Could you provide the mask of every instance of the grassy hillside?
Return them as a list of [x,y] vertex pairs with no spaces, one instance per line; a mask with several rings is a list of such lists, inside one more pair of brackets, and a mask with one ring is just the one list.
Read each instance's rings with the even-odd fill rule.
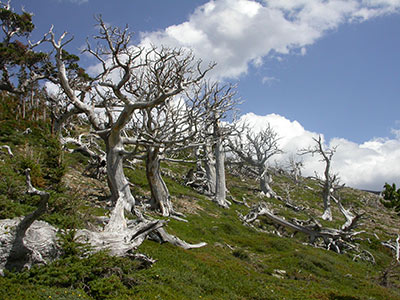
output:
[[[373,254],[376,264],[353,258],[353,254],[339,254],[307,245],[305,235],[288,232],[281,237],[273,233],[275,227],[265,219],[261,219],[257,226],[267,232],[260,232],[242,224],[237,213],[245,214],[250,210],[244,206],[233,204],[229,210],[218,207],[206,197],[183,185],[181,178],[191,166],[186,164],[165,164],[164,168],[174,176],[165,178],[177,210],[186,214],[188,223],[171,219],[166,227],[168,231],[189,242],[208,242],[205,248],[186,250],[169,245],[146,241],[137,250],[155,259],[156,263],[151,268],[128,258],[116,258],[100,253],[84,258],[78,258],[86,246],[72,242],[73,233],[64,234],[60,233],[64,254],[62,258],[46,266],[37,266],[18,274],[7,274],[0,278],[0,299],[234,299],[355,299],[400,299],[399,269],[388,272],[392,259],[392,252],[380,243],[394,237],[399,231],[399,217],[385,208],[373,194],[347,188],[342,191],[343,204],[366,212],[361,229],[366,231],[360,237],[360,247]],[[106,215],[109,211],[106,200],[108,193],[106,181],[90,179],[82,175],[87,159],[79,153],[69,154],[63,152],[57,141],[49,133],[49,125],[45,123],[12,120],[4,118],[0,120],[0,145],[10,145],[15,157],[9,157],[4,150],[0,155],[0,218],[10,218],[27,214],[35,209],[38,199],[25,195],[25,185],[22,171],[27,167],[31,167],[33,183],[38,187],[51,191],[49,212],[41,218],[62,229],[87,227],[95,222],[93,216]],[[276,176],[273,188],[284,197],[290,189],[290,197],[294,203],[307,207],[305,211],[297,213],[285,207],[281,201],[261,198],[257,190],[257,182],[250,178],[242,178],[229,174],[227,180],[228,188],[233,196],[238,199],[245,197],[250,205],[262,200],[268,201],[274,208],[275,213],[286,218],[306,219],[312,216],[320,216],[322,212],[322,202],[319,189],[315,182],[305,178],[302,184],[296,185],[285,175]],[[126,174],[134,185],[133,191],[136,197],[150,197],[143,166],[139,164],[133,169],[126,169]],[[345,220],[335,207],[333,222],[320,222],[325,226],[338,228]],[[28,134],[22,134],[28,126],[33,131]],[[385,270],[390,278],[383,284]]]

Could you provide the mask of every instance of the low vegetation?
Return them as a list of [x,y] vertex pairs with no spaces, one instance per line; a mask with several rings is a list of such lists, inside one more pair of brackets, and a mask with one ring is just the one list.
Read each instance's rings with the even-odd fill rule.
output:
[[[319,152],[326,161],[325,180],[300,177],[301,162],[293,161],[294,170],[290,171],[266,168],[268,158],[279,152],[273,131],[267,130],[264,136],[248,134],[246,139],[254,141],[253,146],[244,141],[231,146],[238,159],[225,165],[226,146],[236,130],[234,118],[237,102],[233,86],[223,86],[204,77],[215,65],[204,65],[185,49],[153,48],[149,49],[133,46],[129,29],[114,28],[97,16],[99,34],[95,38],[95,48],[88,42],[85,51],[99,60],[102,70],[92,79],[78,64],[79,58],[64,49],[71,40],[66,33],[57,38],[53,26],[36,45],[29,42],[29,36],[34,27],[31,14],[24,12],[18,13],[0,0],[1,41],[0,116],[0,300],[31,299],[276,299],[369,300],[400,299],[398,191],[394,185],[386,186],[383,200],[374,194],[337,185],[328,168],[335,149],[325,149],[320,137],[317,150],[307,149],[309,153]],[[42,88],[45,81],[58,85],[61,93],[54,95]],[[51,44],[52,52],[36,52],[45,43]],[[110,75],[118,73],[121,77],[110,81]],[[220,121],[230,119],[231,126]]]
[[[170,219],[167,226],[168,231],[190,242],[205,241],[208,245],[200,249],[186,250],[167,244],[145,241],[138,250],[157,261],[151,266],[128,257],[122,258],[109,256],[105,251],[80,258],[88,246],[74,242],[73,231],[65,232],[63,228],[83,228],[95,224],[94,216],[108,215],[106,179],[95,180],[82,176],[86,161],[79,153],[64,153],[51,136],[49,127],[39,122],[19,121],[19,127],[10,126],[14,121],[10,119],[1,121],[2,127],[12,128],[0,136],[1,143],[9,145],[15,155],[11,158],[3,150],[0,163],[1,218],[11,218],[25,215],[35,209],[38,199],[26,195],[23,171],[26,167],[32,168],[32,179],[35,185],[51,192],[49,211],[41,218],[60,228],[59,234],[63,253],[61,258],[46,265],[36,265],[32,268],[19,273],[6,273],[0,280],[2,288],[1,299],[325,299],[400,299],[399,268],[394,264],[392,251],[380,243],[395,237],[399,220],[394,212],[384,207],[376,195],[347,188],[340,191],[343,204],[367,212],[360,229],[365,231],[360,237],[360,246],[375,256],[375,264],[360,259],[351,254],[340,254],[308,245],[306,236],[287,231],[281,236],[276,235],[274,225],[261,217],[257,226],[262,232],[242,224],[237,213],[247,214],[250,209],[243,205],[233,204],[230,209],[220,208],[208,198],[183,185],[183,176],[190,168],[191,164],[163,163],[163,169],[168,175],[165,180],[177,210],[186,214],[188,223]],[[322,215],[321,190],[313,180],[304,178],[296,184],[284,174],[274,175],[273,189],[286,199],[288,194],[293,204],[307,208],[298,213],[285,206],[281,200],[264,198],[259,192],[257,180],[250,178],[244,179],[228,171],[227,178],[227,187],[233,197],[238,200],[245,198],[250,205],[263,200],[271,204],[276,214],[289,220],[294,217],[301,219]],[[145,180],[144,166],[138,162],[133,169],[126,169],[127,176],[133,185],[132,189],[136,197],[145,199],[151,196]],[[344,222],[339,210],[333,207],[333,221],[320,221],[324,224],[337,228]],[[32,131],[28,134],[22,134],[28,126]],[[155,212],[148,212],[150,216],[160,218]]]

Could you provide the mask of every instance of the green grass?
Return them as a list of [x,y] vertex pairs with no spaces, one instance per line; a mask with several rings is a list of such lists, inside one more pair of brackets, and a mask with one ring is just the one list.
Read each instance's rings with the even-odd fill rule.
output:
[[[183,185],[181,179],[193,164],[162,163],[162,167],[176,175],[174,179],[167,176],[163,177],[170,191],[174,205],[179,209],[192,205],[191,213],[187,213],[188,224],[171,219],[166,227],[167,231],[191,243],[206,242],[207,246],[199,249],[185,250],[169,245],[146,241],[137,250],[155,259],[156,263],[149,268],[129,258],[110,257],[105,253],[100,253],[84,258],[78,258],[82,245],[75,244],[69,235],[62,236],[64,251],[62,258],[45,266],[37,266],[18,274],[8,274],[0,279],[0,300],[31,299],[195,299],[268,299],[373,300],[400,299],[399,280],[393,279],[392,286],[384,287],[379,284],[382,273],[390,264],[393,255],[370,231],[360,236],[366,239],[360,242],[360,247],[372,253],[376,260],[376,264],[358,260],[354,262],[352,253],[340,255],[333,252],[303,244],[308,238],[300,233],[290,238],[291,231],[283,237],[268,233],[263,233],[242,224],[237,213],[247,214],[249,209],[244,206],[233,204],[230,209],[222,209],[208,198]],[[0,155],[0,218],[9,218],[25,215],[35,209],[39,198],[25,195],[24,168],[30,167],[35,185],[51,191],[49,213],[43,215],[43,219],[60,228],[79,228],[90,222],[93,215],[104,215],[107,211],[103,208],[95,206],[70,186],[64,187],[59,181],[68,167],[83,171],[87,159],[79,153],[69,154],[61,153],[58,143],[50,136],[47,124],[24,123],[7,120],[0,120],[0,143],[11,145],[16,157],[11,159],[5,154]],[[304,219],[322,214],[322,201],[319,189],[315,181],[306,178],[301,185],[294,185],[287,177],[280,175],[275,177],[273,187],[280,195],[285,195],[285,187],[291,186],[290,198],[295,204],[307,206],[309,210],[297,213],[285,207],[282,201],[260,197],[256,180],[249,178],[245,180],[227,173],[227,186],[232,196],[238,200],[245,197],[249,204],[254,204],[261,200],[268,202],[277,214],[289,220],[294,217]],[[143,163],[139,164],[135,170],[125,169],[126,175],[134,185],[133,191],[136,196],[149,196],[149,190]],[[356,208],[366,208],[362,199],[366,195],[359,191],[344,188],[342,198],[345,206],[351,205]],[[382,239],[391,237],[384,234],[387,219],[376,219],[373,225],[367,218],[366,223],[379,229]],[[338,228],[344,220],[339,211],[334,208],[334,222],[321,222],[326,226]],[[264,218],[260,218],[260,225],[271,232],[274,227]],[[33,133],[25,136],[20,134],[27,127],[33,128]],[[85,188],[93,188],[89,182],[78,182]],[[42,144],[49,145],[50,151],[42,151]],[[305,189],[305,184],[314,190]]]

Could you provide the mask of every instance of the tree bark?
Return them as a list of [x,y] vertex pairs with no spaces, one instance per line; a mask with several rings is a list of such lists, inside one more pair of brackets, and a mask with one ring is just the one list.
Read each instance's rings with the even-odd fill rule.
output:
[[160,156],[159,149],[153,147],[149,147],[147,151],[146,160],[146,174],[149,184],[151,191],[152,198],[151,199],[151,207],[156,210],[159,210],[163,216],[170,216],[174,212],[168,189],[161,175],[160,160]]
[[322,238],[327,249],[332,250],[338,253],[343,253],[346,246],[352,242],[353,237],[362,232],[353,232],[350,230],[341,230],[330,228],[323,228],[320,224],[316,223],[308,225],[303,225],[304,222],[296,220],[298,222],[290,222],[274,214],[265,202],[259,202],[258,204],[253,206],[250,212],[245,216],[241,217],[244,222],[248,223],[252,223],[260,216],[264,216],[274,223],[291,229],[295,231],[301,232],[309,236],[310,243],[314,244],[317,238]]
[[263,167],[259,167],[259,172],[260,186],[261,192],[265,194],[268,198],[275,198],[278,196],[277,195],[273,190],[270,185],[271,182],[272,184],[272,177],[268,170],[265,166],[261,166]]
[[215,195],[216,189],[217,180],[216,177],[216,163],[212,150],[212,146],[208,145],[204,145],[205,152],[205,156],[204,167],[206,172],[206,176],[208,183],[209,187],[209,191],[211,195]]
[[115,132],[112,130],[105,138],[107,162],[107,177],[108,183],[111,193],[111,201],[115,206],[111,213],[111,217],[109,222],[104,229],[107,231],[117,231],[124,230],[127,226],[124,214],[124,210],[130,211],[134,210],[138,218],[142,215],[135,209],[135,200],[130,190],[129,183],[125,176],[123,168],[123,144],[121,140],[119,131]]
[[219,205],[225,208],[229,208],[230,204],[227,200],[226,197],[226,190],[225,167],[225,155],[222,142],[222,138],[220,137],[219,137],[215,145],[215,154],[216,162],[215,166],[216,174],[215,200],[218,204]]
[[[324,212],[322,216],[320,217],[324,220],[327,220],[332,221],[331,203],[331,199],[332,191],[331,182],[328,174],[328,179],[325,180],[323,188],[323,196]],[[328,171],[329,173],[329,167],[327,167]]]
[[33,251],[31,249],[27,248],[23,241],[25,237],[27,231],[34,221],[36,221],[47,209],[48,200],[50,195],[46,192],[40,191],[33,187],[31,183],[30,172],[30,168],[25,170],[26,179],[26,183],[28,187],[27,193],[31,195],[39,195],[41,199],[39,203],[38,207],[35,211],[28,215],[23,218],[18,224],[15,229],[15,238],[12,244],[9,255],[6,262],[5,267],[6,269],[19,271],[32,260],[32,255]]

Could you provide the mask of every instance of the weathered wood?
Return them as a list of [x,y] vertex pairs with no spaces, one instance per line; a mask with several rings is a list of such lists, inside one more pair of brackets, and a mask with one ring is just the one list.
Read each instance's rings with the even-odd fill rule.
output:
[[[37,195],[41,197],[38,207],[35,211],[21,219],[6,220],[2,220],[2,230],[5,234],[8,226],[9,226],[13,229],[6,233],[11,234],[4,242],[6,253],[8,252],[4,266],[7,270],[15,270],[19,271],[25,267],[36,261],[43,261],[41,252],[54,252],[47,249],[48,246],[53,246],[55,238],[55,232],[47,226],[44,226],[41,230],[44,236],[50,237],[48,241],[45,241],[39,237],[35,230],[31,230],[29,235],[27,235],[27,231],[31,226],[42,214],[46,212],[49,198],[49,193],[38,190],[32,186],[30,174],[30,169],[25,169],[26,180],[26,184],[28,188],[27,193],[31,195]],[[6,242],[8,238],[12,239]]]
[[321,156],[324,163],[325,161],[324,179],[316,178],[322,186],[322,192],[324,208],[324,211],[321,217],[323,220],[327,220],[332,221],[331,201],[333,193],[335,189],[338,178],[336,174],[331,174],[331,164],[332,158],[336,151],[336,147],[325,149],[323,145],[322,137],[319,135],[318,139],[314,138],[313,139],[316,143],[314,147],[309,147],[308,149],[304,149],[300,150],[300,155],[310,154],[312,155],[317,154]]
[[362,232],[353,232],[349,230],[345,231],[331,228],[325,228],[316,223],[308,225],[301,225],[301,221],[293,222],[288,221],[274,214],[265,202],[259,202],[257,205],[253,206],[251,210],[247,215],[242,217],[242,220],[247,223],[251,223],[255,221],[259,216],[264,216],[274,223],[284,227],[288,228],[297,232],[301,232],[309,236],[310,241],[313,245],[317,238],[322,238],[324,242],[327,249],[331,249],[339,253],[343,252],[345,242],[351,241],[351,239]]
[[57,258],[60,254],[60,248],[57,242],[57,229],[45,222],[34,220],[21,239],[21,232],[17,233],[18,230],[20,230],[19,226],[24,218],[16,218],[12,219],[6,219],[0,220],[0,275],[3,274],[3,269],[19,271],[25,268],[29,268],[36,263],[45,264],[50,261]]
[[222,138],[220,132],[219,134],[220,129],[218,126],[217,121],[214,127],[214,132],[217,137],[217,141],[215,145],[215,165],[216,181],[215,194],[214,201],[220,206],[225,208],[229,208],[230,204],[231,203],[227,200],[226,191],[225,166],[225,155],[223,147]]
[[400,262],[400,236],[399,234],[394,242],[390,240],[386,242],[381,242],[382,245],[387,247],[391,249],[394,253],[395,260],[398,262]]
[[269,197],[277,198],[277,195],[270,185],[272,182],[272,177],[268,169],[268,160],[273,156],[282,152],[278,145],[278,137],[276,133],[268,123],[266,128],[256,133],[253,130],[248,124],[243,124],[241,128],[237,128],[238,133],[233,138],[229,140],[229,147],[236,159],[243,163],[251,166],[250,170],[259,178],[261,193]]
[[[26,171],[26,183],[28,187],[28,193],[32,195],[39,195],[41,198],[38,208],[31,214],[23,218],[20,218],[0,220],[0,274],[2,274],[4,269],[19,271],[25,268],[29,268],[36,263],[46,263],[58,257],[61,253],[59,242],[56,234],[58,230],[54,227],[45,222],[35,220],[39,217],[46,211],[49,198],[49,193],[44,191],[40,191],[33,187],[30,179],[29,168]],[[83,229],[77,230],[74,237],[74,241],[90,244],[90,252],[97,252],[103,250],[109,251],[110,255],[121,256],[132,255],[148,236],[151,232],[156,232],[162,242],[169,242],[177,246],[187,249],[203,247],[207,243],[190,244],[174,236],[167,233],[162,227],[166,222],[162,220],[147,220],[142,216],[134,221],[127,221],[124,215],[126,204],[124,196],[121,194],[120,198],[118,199],[109,219],[106,219],[106,224],[104,230],[98,231]]]
[[163,243],[167,242],[187,250],[192,249],[199,248],[203,247],[207,245],[207,243],[203,242],[196,244],[191,244],[184,241],[173,235],[167,233],[164,228],[159,228],[150,235],[150,238],[161,243]]
[[13,158],[14,156],[14,155],[10,147],[11,146],[6,145],[2,145],[1,147],[0,145],[0,149],[5,149],[7,152],[10,158]]

